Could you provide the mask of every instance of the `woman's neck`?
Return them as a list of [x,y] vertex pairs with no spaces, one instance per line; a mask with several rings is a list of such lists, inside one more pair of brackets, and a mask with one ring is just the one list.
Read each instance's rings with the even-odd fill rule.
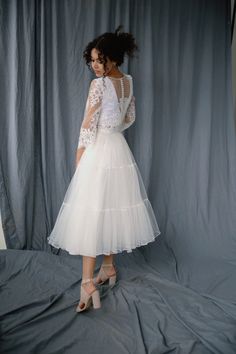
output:
[[120,78],[124,76],[125,75],[121,72],[120,72],[118,68],[116,69],[112,69],[105,75],[107,76],[116,78]]

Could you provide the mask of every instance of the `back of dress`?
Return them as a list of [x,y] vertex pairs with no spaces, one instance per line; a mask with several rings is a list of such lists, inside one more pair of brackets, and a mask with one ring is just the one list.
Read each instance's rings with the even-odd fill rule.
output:
[[78,149],[82,147],[86,147],[95,142],[96,138],[97,129],[108,132],[119,131],[120,132],[128,128],[135,120],[135,99],[133,95],[133,83],[131,75],[125,75],[121,78],[103,77],[92,80],[90,87],[85,109],[84,119],[81,126],[78,145]]
[[107,77],[101,77],[92,80],[86,105],[85,114],[80,133],[79,147],[86,150],[82,153],[60,209],[53,231],[48,239],[51,244],[66,250],[71,254],[80,254],[85,256],[94,257],[98,255],[109,255],[124,251],[131,252],[135,248],[153,241],[160,233],[153,209],[147,195],[140,171],[130,148],[125,138],[121,132],[132,124],[135,119],[135,112],[132,79],[129,75],[125,75],[119,79]]

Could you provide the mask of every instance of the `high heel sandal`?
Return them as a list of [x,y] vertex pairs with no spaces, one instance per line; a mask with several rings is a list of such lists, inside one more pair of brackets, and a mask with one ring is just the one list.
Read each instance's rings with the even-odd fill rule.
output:
[[[114,285],[116,281],[116,272],[114,272],[110,275],[107,275],[107,274],[104,268],[113,266],[115,268],[113,263],[108,263],[110,264],[102,264],[100,269],[99,272],[96,277],[93,278],[94,284],[96,285],[100,285],[104,284],[109,278],[109,285]],[[99,278],[102,280],[99,282],[97,282],[96,279]]]
[[[87,279],[83,279],[81,285],[80,299],[79,303],[76,308],[76,312],[81,312],[87,309],[93,304],[93,308],[96,309],[100,308],[101,306],[99,291],[98,289],[94,289],[93,291],[89,293],[85,290],[83,285],[86,283],[93,281],[92,277]],[[82,303],[84,304],[82,308],[81,309],[80,304]]]

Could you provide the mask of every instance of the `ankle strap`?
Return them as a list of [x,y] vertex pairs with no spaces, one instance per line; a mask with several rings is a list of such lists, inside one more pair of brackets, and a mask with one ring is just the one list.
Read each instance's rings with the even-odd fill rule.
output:
[[94,279],[90,278],[85,278],[83,279],[82,280],[82,284],[89,282],[90,281]]
[[107,264],[109,263],[105,264],[102,264],[102,267],[109,266],[115,265],[112,263]]

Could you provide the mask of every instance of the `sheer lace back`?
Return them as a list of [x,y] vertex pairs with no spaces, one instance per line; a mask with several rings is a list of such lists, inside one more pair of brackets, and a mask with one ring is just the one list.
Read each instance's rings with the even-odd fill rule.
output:
[[128,99],[130,95],[130,81],[127,76],[123,76],[122,78],[115,78],[109,77],[109,78],[112,82],[114,86],[118,100],[125,98],[127,98]]
[[128,102],[130,98],[132,89],[132,85],[131,76],[129,75],[125,75],[121,78],[117,78],[109,77],[108,78],[113,86],[113,88],[116,94],[115,96],[119,105],[120,112],[121,114],[128,109],[127,108],[126,102]]
[[84,118],[81,126],[79,139],[78,148],[85,147],[95,142],[98,128],[110,132],[115,130],[122,131],[128,128],[135,120],[135,99],[133,95],[133,86],[132,77],[129,75],[125,75],[121,78],[115,78],[109,77],[93,79],[91,83],[86,104]]

